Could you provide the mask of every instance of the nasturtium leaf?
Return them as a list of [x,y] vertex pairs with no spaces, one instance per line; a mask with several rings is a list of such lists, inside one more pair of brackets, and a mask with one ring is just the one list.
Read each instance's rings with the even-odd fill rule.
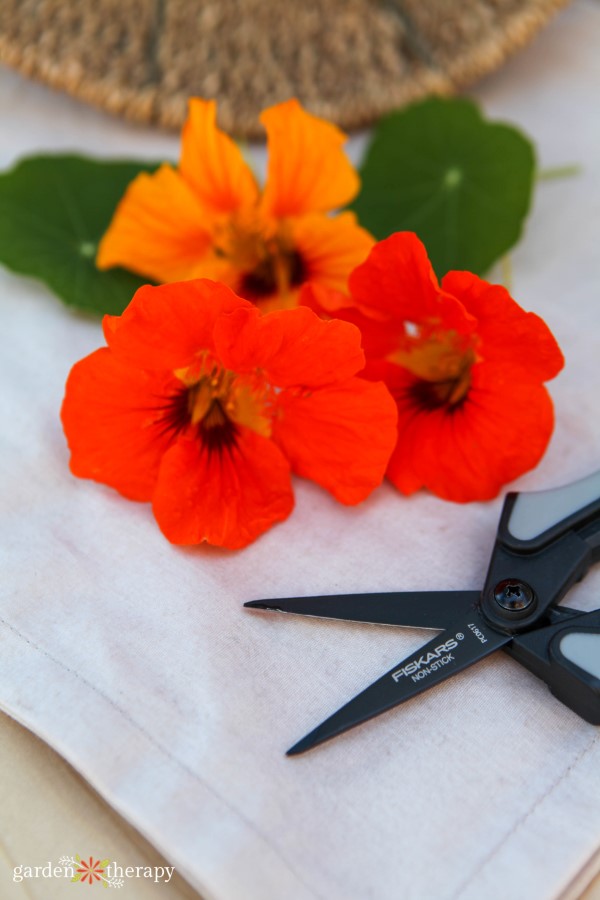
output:
[[0,262],[13,271],[40,279],[68,305],[97,314],[118,314],[122,312],[139,286],[148,281],[121,269],[113,269],[103,272],[96,268],[95,259],[98,242],[109,224],[117,204],[130,181],[141,171],[152,171],[156,166],[132,161],[98,161],[74,155],[32,156],[21,161],[10,171],[0,174]]
[[395,231],[408,230],[416,232],[425,245],[437,274],[441,276],[450,270],[468,270],[482,274],[518,241],[530,205],[535,173],[535,154],[531,142],[513,126],[484,120],[475,103],[465,98],[451,99],[432,98],[384,117],[378,125],[361,171],[362,189],[353,206],[362,224],[380,240]]

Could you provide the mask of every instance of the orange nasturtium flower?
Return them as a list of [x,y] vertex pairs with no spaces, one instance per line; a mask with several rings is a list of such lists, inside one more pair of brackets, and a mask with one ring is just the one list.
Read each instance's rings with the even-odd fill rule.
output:
[[425,487],[444,499],[460,502],[495,498],[501,487],[535,466],[547,447],[554,425],[552,402],[543,383],[556,375],[564,365],[561,351],[542,318],[524,311],[502,286],[489,284],[470,272],[449,272],[439,284],[421,241],[411,232],[395,234],[375,246],[367,260],[352,273],[349,280],[350,298],[308,286],[305,290],[307,303],[354,322],[361,328],[367,363],[363,376],[383,380],[396,400],[398,411],[398,441],[388,467],[388,477],[404,495]]
[[177,544],[209,543],[230,548],[241,548],[291,512],[293,505],[290,472],[312,479],[346,505],[361,502],[382,480],[396,437],[396,407],[385,386],[354,377],[364,364],[358,328],[341,321],[323,321],[306,307],[260,315],[255,306],[235,295],[227,286],[205,280],[141,288],[121,317],[105,316],[104,328],[107,345],[74,365],[67,383],[61,418],[71,451],[72,473],[108,484],[132,500],[151,501],[158,525],[169,540]]
[[182,136],[182,150],[178,170],[164,164],[153,174],[140,174],[129,186],[100,245],[96,264],[102,269],[119,265],[162,283],[205,277],[225,283],[240,295],[257,304],[262,312],[297,306],[300,285],[309,280],[344,291],[350,271],[365,259],[374,239],[358,225],[351,211],[332,217],[327,213],[350,202],[359,189],[359,178],[342,149],[346,136],[335,126],[305,112],[295,99],[264,110],[261,116],[268,138],[269,160],[265,186],[262,191],[237,145],[216,126],[216,102],[192,98]]

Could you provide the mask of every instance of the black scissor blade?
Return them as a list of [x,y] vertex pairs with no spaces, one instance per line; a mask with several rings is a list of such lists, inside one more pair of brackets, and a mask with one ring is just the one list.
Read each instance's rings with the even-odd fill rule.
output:
[[477,610],[472,610],[468,615],[457,620],[451,627],[405,659],[359,694],[291,748],[287,755],[299,754],[397,705],[438,684],[477,662],[512,640],[512,636],[493,631]]
[[462,615],[466,615],[477,606],[480,596],[479,591],[423,591],[416,592],[366,593],[250,601],[243,605],[249,608],[297,614],[316,617],[379,624],[435,629],[442,630]]

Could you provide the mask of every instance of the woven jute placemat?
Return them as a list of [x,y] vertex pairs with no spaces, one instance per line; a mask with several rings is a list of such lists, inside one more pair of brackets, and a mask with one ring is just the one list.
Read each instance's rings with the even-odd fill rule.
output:
[[0,62],[111,112],[135,120],[178,129],[184,121],[188,96],[217,97],[221,126],[238,135],[252,137],[263,135],[257,119],[260,109],[296,95],[308,109],[349,129],[368,124],[384,113],[431,92],[449,94],[498,67],[509,54],[527,43],[556,10],[568,4],[569,0],[0,0]]

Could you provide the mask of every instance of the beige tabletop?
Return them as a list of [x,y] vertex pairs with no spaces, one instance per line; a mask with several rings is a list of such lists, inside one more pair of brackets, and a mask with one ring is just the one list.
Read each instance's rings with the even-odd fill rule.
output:
[[[67,880],[32,878],[17,882],[13,880],[14,868],[20,866],[45,866],[49,860],[54,864],[65,854],[78,854],[83,858],[116,859],[123,865],[156,869],[169,865],[149,843],[108,805],[76,771],[46,744],[5,714],[0,712],[0,895],[3,900],[56,900],[69,896],[75,887]],[[137,900],[160,898],[167,900],[190,900],[200,897],[175,871],[169,882],[141,879],[126,887],[124,896]]]
[[[130,866],[163,867],[170,865],[157,850],[108,805],[78,773],[46,744],[5,714],[0,712],[0,895],[2,899],[61,900],[68,895],[67,883],[54,880],[32,879],[16,884],[12,879],[14,867],[20,864],[43,865],[50,859],[54,861],[66,852],[78,852],[83,858],[93,851],[94,857],[116,858]],[[200,896],[175,871],[169,883],[156,883],[152,880],[139,880],[133,885],[127,885],[127,896],[136,900],[159,898],[166,900],[199,900]],[[579,896],[580,900],[600,900],[600,873]]]

